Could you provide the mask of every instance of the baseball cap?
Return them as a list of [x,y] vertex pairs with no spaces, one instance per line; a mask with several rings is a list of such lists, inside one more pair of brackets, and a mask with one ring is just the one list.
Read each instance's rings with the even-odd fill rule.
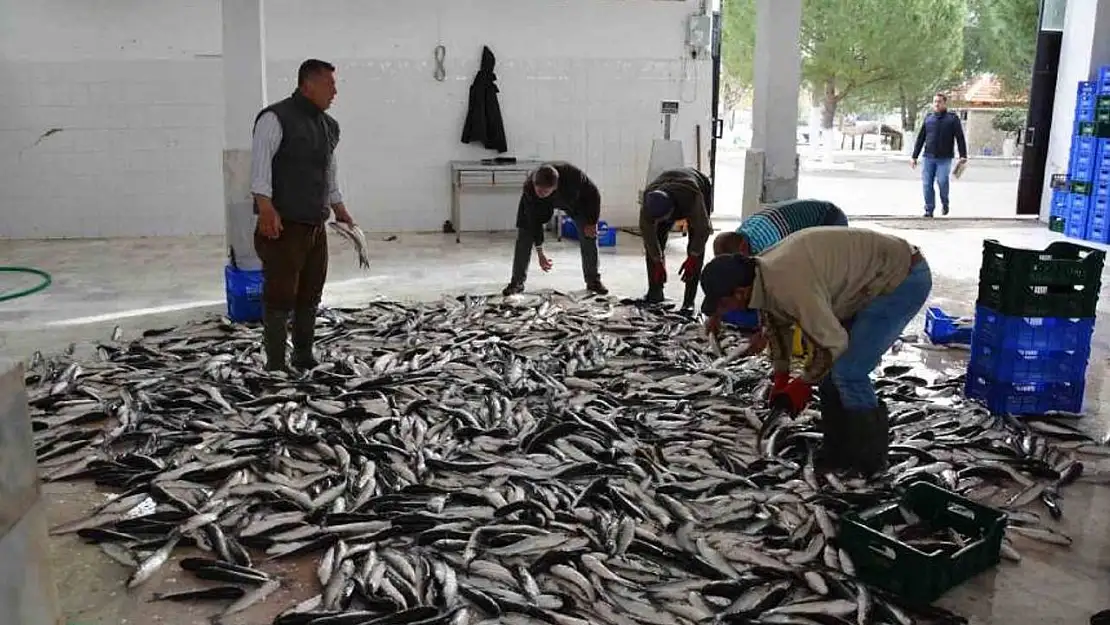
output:
[[674,209],[674,202],[666,192],[659,190],[653,190],[646,194],[644,200],[644,207],[648,214],[654,219],[659,219],[664,217]]
[[751,286],[754,280],[756,268],[756,262],[751,258],[736,254],[724,254],[714,258],[703,268],[700,281],[704,295],[702,306],[702,312],[707,315],[712,315],[716,313],[720,300],[731,295],[738,288]]

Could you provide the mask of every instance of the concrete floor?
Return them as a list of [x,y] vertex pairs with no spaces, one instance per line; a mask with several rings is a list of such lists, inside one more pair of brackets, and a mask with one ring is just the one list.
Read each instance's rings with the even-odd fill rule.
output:
[[[127,335],[148,328],[175,324],[223,308],[223,243],[219,237],[193,239],[29,242],[0,242],[0,265],[26,265],[44,269],[55,275],[53,287],[37,295],[0,304],[0,354],[24,359],[36,350],[55,351],[72,342],[105,338],[118,323]],[[1017,545],[1025,560],[1019,564],[1006,563],[949,593],[941,602],[978,624],[1051,623],[1084,624],[1091,613],[1110,606],[1110,487],[1078,483],[1066,491],[1061,528],[1076,540],[1071,548],[1045,547],[1027,541]],[[354,253],[333,238],[332,266],[325,304],[356,305],[374,298],[431,299],[443,294],[488,293],[500,290],[508,276],[512,239],[508,234],[466,234],[458,246],[449,235],[402,235],[391,242],[372,237],[372,270],[360,273]],[[938,220],[866,221],[854,223],[901,236],[921,246],[934,272],[934,289],[930,302],[952,314],[971,315],[976,294],[982,240],[989,237],[1014,246],[1042,247],[1059,238],[1039,224],[1015,221]],[[71,625],[120,625],[128,623],[204,623],[205,609],[146,602],[146,591],[131,595],[123,588],[124,569],[94,549],[70,539],[55,541],[52,556],[63,607]],[[1110,385],[1105,383],[1110,345],[1110,298],[1102,297],[1088,378],[1085,429],[1100,436],[1107,431],[1110,420],[1103,408],[1110,399]],[[617,247],[602,250],[602,276],[616,297],[640,296],[645,288],[639,237],[621,232]],[[555,268],[549,275],[533,269],[528,288],[583,289],[576,244],[550,242]],[[45,485],[44,493],[50,524],[78,517],[104,496],[83,485]],[[934,367],[962,367],[962,351],[923,349],[919,355]],[[288,601],[309,596],[311,588],[294,584],[265,606],[274,609]],[[684,244],[680,237],[670,245],[672,271],[677,268]],[[264,623],[272,614],[251,611],[241,623]],[[667,290],[672,299],[680,297],[681,283],[672,277]],[[0,274],[0,293],[21,285]],[[921,332],[924,316],[919,314],[909,330]]]

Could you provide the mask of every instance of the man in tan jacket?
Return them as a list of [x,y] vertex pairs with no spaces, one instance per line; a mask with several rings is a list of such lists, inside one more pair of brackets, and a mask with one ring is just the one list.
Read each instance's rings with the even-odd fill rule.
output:
[[[700,279],[705,296],[702,311],[713,321],[724,313],[740,308],[758,308],[764,332],[767,336],[775,372],[771,403],[799,412],[809,403],[814,385],[819,385],[824,439],[820,460],[826,468],[852,470],[867,476],[885,470],[889,435],[886,408],[878,399],[869,377],[882,357],[924,305],[932,286],[931,270],[918,249],[903,239],[860,228],[825,226],[805,229],[790,235],[757,258],[733,254],[718,256],[705,266]],[[798,377],[790,378],[793,325],[798,324],[813,348],[812,360]]]

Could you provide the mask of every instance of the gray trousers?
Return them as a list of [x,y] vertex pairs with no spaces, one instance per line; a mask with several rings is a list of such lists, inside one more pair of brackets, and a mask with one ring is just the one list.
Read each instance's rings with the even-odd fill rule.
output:
[[[511,283],[523,285],[527,277],[528,268],[532,258],[534,242],[530,230],[520,228],[518,232],[514,252]],[[575,224],[579,238],[583,277],[587,284],[600,281],[598,247],[596,237],[587,237],[583,235],[582,224],[575,220]]]

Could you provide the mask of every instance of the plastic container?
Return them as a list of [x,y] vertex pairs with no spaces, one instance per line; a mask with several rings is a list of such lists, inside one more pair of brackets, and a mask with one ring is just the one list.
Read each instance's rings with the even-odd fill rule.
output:
[[1066,215],[1070,199],[1070,195],[1068,192],[1060,190],[1053,190],[1052,195],[1051,216],[1062,216]]
[[1034,383],[1039,382],[1070,382],[1085,377],[1090,354],[1090,347],[1072,351],[1054,350],[1024,350],[1009,348],[998,348],[985,344],[977,344],[972,347],[971,357],[968,368],[968,374],[1000,382]]
[[743,329],[756,329],[759,325],[759,318],[758,311],[754,309],[741,309],[725,313],[722,317],[723,322],[737,327]]
[[1066,226],[1066,219],[1062,216],[1052,215],[1049,220],[1049,231],[1056,232],[1062,234],[1065,232]]
[[994,380],[981,375],[969,372],[965,384],[965,396],[981,403],[994,415],[1042,415],[1052,411],[1061,411],[1073,413],[1081,413],[1086,380],[1082,378],[1065,382],[1018,382]]
[[561,238],[573,240],[578,240],[578,235],[576,225],[574,220],[565,217],[561,217],[561,223],[560,234]]
[[951,343],[970,344],[972,340],[973,323],[957,323],[957,318],[948,315],[937,307],[929,307],[926,312],[925,323],[925,332],[933,344],[947,344]]
[[[1045,317],[1089,317],[1094,315],[1106,252],[1092,248],[1062,241],[1052,243],[1043,250],[1011,248],[989,239],[984,241],[983,259],[980,271],[979,295],[977,303],[1005,315]],[[1066,232],[1070,235],[1074,229],[1073,214],[1066,225]],[[1088,220],[1085,215],[1082,227],[1086,231]]]
[[1003,536],[1007,522],[1007,514],[980,504],[924,481],[909,485],[900,503],[933,527],[950,528],[971,540],[966,546],[952,554],[928,553],[884,534],[879,530],[886,522],[901,515],[897,505],[887,506],[881,513],[869,516],[854,512],[844,515],[840,525],[839,542],[855,563],[858,578],[868,583],[886,589],[912,604],[923,605],[931,603],[952,588],[999,563]]
[[977,306],[973,334],[973,347],[980,345],[987,345],[997,349],[1007,349],[1049,351],[1072,351],[1089,350],[1093,333],[1095,319],[1091,317],[1083,318],[1037,317],[1006,316],[984,306]]
[[261,270],[241,270],[228,265],[225,268],[225,285],[228,317],[234,322],[256,322],[261,320],[263,316],[262,293],[263,275]]
[[1105,244],[1110,243],[1110,211],[1106,210],[1110,207],[1110,199],[1098,198],[1098,202],[1103,202],[1097,206],[1093,206],[1089,213],[1088,222],[1086,229],[1086,240],[1096,243]]
[[614,247],[616,244],[616,239],[617,233],[615,228],[610,228],[605,221],[598,221],[598,232],[597,239],[599,247]]

